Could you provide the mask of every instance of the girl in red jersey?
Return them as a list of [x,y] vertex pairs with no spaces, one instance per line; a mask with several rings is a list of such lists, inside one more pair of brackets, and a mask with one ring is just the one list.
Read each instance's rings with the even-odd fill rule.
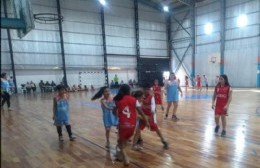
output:
[[[136,100],[134,97],[130,96],[130,86],[126,84],[123,84],[119,89],[118,93],[114,98],[115,104],[116,102],[116,107],[117,115],[119,119],[118,130],[119,128],[118,137],[118,146],[120,150],[119,152],[118,150],[117,157],[118,159],[123,161],[125,165],[129,165],[129,161],[125,151],[126,146],[127,142],[132,136],[134,133],[136,125],[136,119],[137,115],[136,110]],[[144,118],[145,118],[144,113],[143,115],[142,111],[138,111],[139,114]],[[147,121],[145,122],[149,125]]]
[[160,105],[162,110],[163,112],[164,110],[164,108],[162,102],[162,95],[163,97],[161,87],[159,84],[159,82],[157,78],[154,82],[154,84],[152,88],[154,95],[156,107],[158,106],[156,105]]
[[[215,133],[219,133],[218,132],[220,126],[219,125],[220,116],[221,117],[222,125],[223,129],[221,135],[222,137],[226,135],[226,121],[227,111],[230,103],[232,99],[232,92],[231,87],[229,83],[228,78],[226,75],[220,75],[219,79],[219,83],[215,86],[215,90],[213,95],[212,104],[212,109],[215,109],[215,123],[216,121]],[[215,102],[216,100],[216,104]]]
[[199,75],[197,75],[197,89],[201,91],[201,79]]
[[[150,92],[150,88],[147,84],[144,88],[144,97],[143,101],[142,110],[143,111],[145,115],[148,120],[150,128],[148,128],[152,131],[156,132],[157,134],[160,138],[164,149],[168,149],[168,143],[167,143],[162,135],[162,134],[158,127],[156,119],[155,106],[155,100],[153,96],[152,96]],[[136,143],[136,141],[138,138],[138,136],[141,136],[141,130],[143,130],[146,126],[147,125],[145,121],[142,118],[139,123],[139,127],[137,127],[135,136],[134,141],[135,139],[134,143]]]
[[185,90],[187,93],[187,89],[189,86],[189,81],[187,80],[189,80],[187,75],[186,77],[185,75]]

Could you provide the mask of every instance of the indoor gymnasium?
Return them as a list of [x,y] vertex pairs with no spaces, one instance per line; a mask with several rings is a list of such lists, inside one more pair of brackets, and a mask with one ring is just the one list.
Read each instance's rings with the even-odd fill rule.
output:
[[260,168],[260,0],[1,0],[1,167],[6,168],[116,168],[120,167],[139,168]]

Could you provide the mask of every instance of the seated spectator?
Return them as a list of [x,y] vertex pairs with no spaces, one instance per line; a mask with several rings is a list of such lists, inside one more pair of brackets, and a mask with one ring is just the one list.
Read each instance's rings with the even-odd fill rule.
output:
[[87,91],[89,90],[87,86],[88,85],[84,85],[84,90]]
[[24,94],[26,93],[26,86],[25,88],[26,85],[25,84],[21,84],[21,89]]
[[56,85],[54,81],[52,81],[51,84],[52,89],[55,91],[56,91]]
[[28,93],[32,92],[31,91],[31,86],[29,82],[27,82],[25,87],[26,87],[27,94]]
[[91,91],[95,91],[95,89],[93,85],[91,85]]
[[78,90],[80,91],[84,90],[82,88],[82,85],[80,83],[78,86]]
[[30,84],[33,91],[34,93],[36,90],[36,85],[32,80]]
[[67,92],[71,92],[71,89],[68,85],[66,89]]
[[78,87],[77,89],[76,85],[73,85],[71,89],[74,93],[75,92],[78,91]]
[[123,80],[121,80],[120,85],[120,86],[124,84]]
[[45,84],[45,92],[51,92],[52,91],[51,84],[47,81]]

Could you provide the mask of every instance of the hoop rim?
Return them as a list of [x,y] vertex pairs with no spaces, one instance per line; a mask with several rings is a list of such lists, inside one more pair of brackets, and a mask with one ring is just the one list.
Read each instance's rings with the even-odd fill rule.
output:
[[39,23],[46,24],[54,24],[58,23],[59,20],[63,21],[63,16],[55,13],[39,13],[37,14],[33,14],[34,20]]

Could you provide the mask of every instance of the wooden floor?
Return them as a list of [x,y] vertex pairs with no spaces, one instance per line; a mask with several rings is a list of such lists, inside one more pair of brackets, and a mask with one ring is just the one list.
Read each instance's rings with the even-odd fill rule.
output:
[[[256,113],[256,108],[260,106],[260,90],[246,89],[234,89],[233,96],[233,100],[230,106],[227,129],[227,137],[223,138],[214,134],[214,113],[211,109],[211,101],[212,89],[206,94],[204,90],[200,93],[191,89],[181,98],[178,114],[180,121],[176,122],[171,121],[171,119],[163,120],[163,112],[158,110],[158,122],[163,134],[169,143],[169,150],[163,150],[162,146],[159,139],[154,132],[143,131],[144,146],[144,150],[140,152],[131,150],[129,145],[128,152],[131,162],[129,167],[138,168],[227,168],[253,168],[260,167],[260,111]],[[102,113],[98,101],[90,102],[91,92],[70,93],[70,102],[72,130],[77,137],[77,141],[71,143],[64,128],[63,131],[65,140],[63,144],[59,144],[57,133],[52,120],[52,100],[53,94],[17,95],[13,95],[11,100],[13,111],[1,111],[1,166],[4,168],[96,168],[123,167],[122,163],[114,161],[113,153],[115,152],[116,138],[115,128],[111,133],[112,149],[108,153],[105,148],[105,133],[102,118]]]

